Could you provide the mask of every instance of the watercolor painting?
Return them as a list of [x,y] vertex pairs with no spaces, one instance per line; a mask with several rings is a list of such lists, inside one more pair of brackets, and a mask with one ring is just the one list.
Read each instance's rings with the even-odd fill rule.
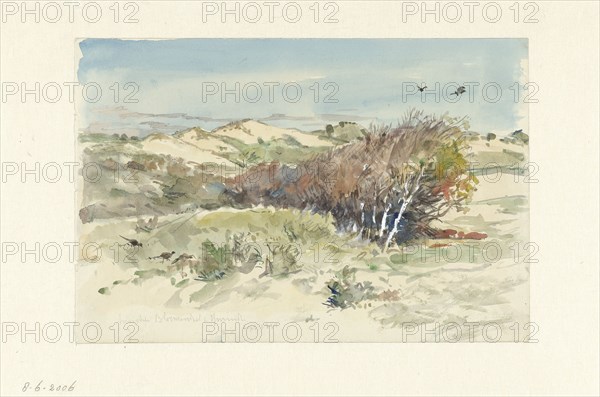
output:
[[[487,340],[513,341],[516,332],[529,333],[529,264],[535,257],[535,245],[529,241],[529,183],[535,182],[535,165],[529,161],[527,78],[528,42],[523,39],[207,39],[139,40],[87,39],[77,42],[79,84],[100,89],[103,94],[77,103],[77,154],[82,165],[77,200],[77,230],[82,250],[76,273],[76,321],[114,324],[140,342],[327,342],[401,342]],[[104,334],[101,343],[123,342],[112,334]],[[479,324],[468,332],[464,324]],[[421,328],[429,331],[424,341]]]

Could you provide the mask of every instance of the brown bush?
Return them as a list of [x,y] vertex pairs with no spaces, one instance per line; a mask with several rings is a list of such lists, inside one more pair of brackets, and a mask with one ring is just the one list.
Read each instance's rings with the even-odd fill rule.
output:
[[443,116],[439,118],[423,116],[420,111],[407,113],[404,121],[393,129],[388,126],[372,126],[364,139],[341,146],[317,155],[313,159],[294,166],[273,162],[252,167],[245,173],[227,181],[224,198],[228,204],[239,207],[247,207],[261,204],[284,208],[291,207],[322,213],[332,213],[339,230],[354,233],[380,243],[385,249],[393,242],[400,243],[419,236],[434,236],[436,232],[429,225],[434,219],[438,219],[453,208],[459,209],[470,197],[478,180],[469,171],[465,154],[468,147],[463,136],[468,126],[467,122]]

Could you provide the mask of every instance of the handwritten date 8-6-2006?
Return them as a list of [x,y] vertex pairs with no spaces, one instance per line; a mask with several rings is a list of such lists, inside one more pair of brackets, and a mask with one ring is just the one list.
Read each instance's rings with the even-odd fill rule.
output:
[[70,385],[61,383],[62,384],[56,384],[52,383],[48,384],[43,380],[40,380],[35,387],[29,382],[25,382],[22,389],[22,392],[39,392],[43,391],[52,392],[72,392],[75,390],[75,386],[78,380],[73,381]]

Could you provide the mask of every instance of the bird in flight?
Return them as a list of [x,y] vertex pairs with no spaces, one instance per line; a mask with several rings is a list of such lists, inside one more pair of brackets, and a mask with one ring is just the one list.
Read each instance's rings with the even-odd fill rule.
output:
[[450,94],[451,95],[456,95],[458,96],[466,92],[466,90],[464,86],[459,86],[456,91]]
[[163,264],[165,260],[170,260],[173,254],[175,254],[175,251],[170,251],[172,252],[164,252],[157,256],[153,257],[149,257],[149,259],[162,259]]
[[121,235],[118,235],[129,242],[126,244],[129,245],[132,247],[137,247],[135,246],[143,247],[143,244],[137,240],[135,239],[130,239],[125,237]]
[[417,87],[420,92],[423,92],[427,87],[424,83],[422,87],[418,86]]

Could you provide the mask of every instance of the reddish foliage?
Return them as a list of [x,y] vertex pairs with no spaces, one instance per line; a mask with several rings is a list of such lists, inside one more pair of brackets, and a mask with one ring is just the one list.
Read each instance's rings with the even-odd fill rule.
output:
[[464,232],[459,232],[458,234],[458,238],[463,239],[481,240],[486,238],[489,236],[488,235],[484,233],[474,232],[470,232],[465,234]]
[[458,233],[457,232],[457,231],[453,229],[446,229],[438,231],[437,231],[434,237],[434,238],[441,239],[450,238]]

